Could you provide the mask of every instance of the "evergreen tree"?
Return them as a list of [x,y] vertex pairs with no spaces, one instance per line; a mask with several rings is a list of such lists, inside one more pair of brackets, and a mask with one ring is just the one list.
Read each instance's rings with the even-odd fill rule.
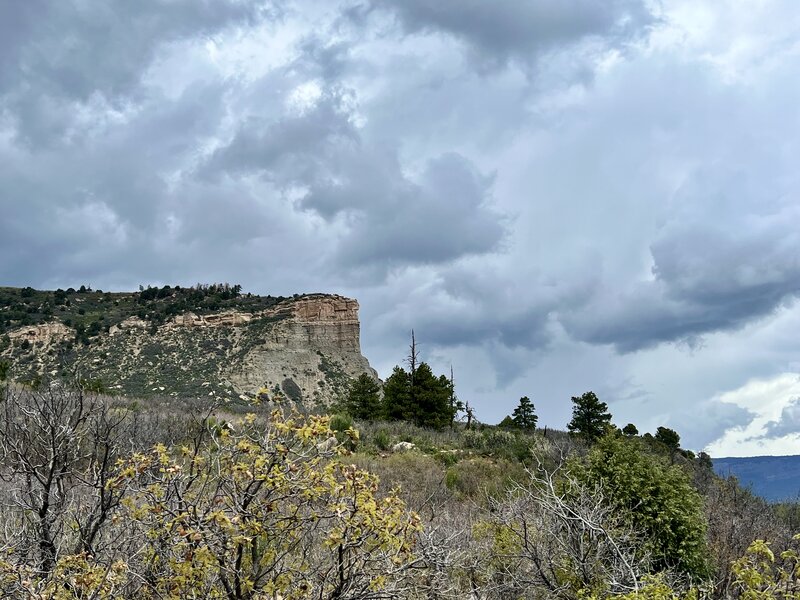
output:
[[658,427],[655,435],[655,439],[665,445],[672,450],[676,450],[679,448],[680,440],[680,436],[675,430],[665,427]]
[[535,409],[534,405],[526,395],[519,400],[519,405],[514,409],[512,418],[515,425],[517,427],[524,430],[535,430],[538,419],[538,417],[535,413]]
[[514,421],[510,415],[507,415],[498,425],[499,428],[507,430],[515,429],[516,425]]
[[597,442],[582,465],[574,458],[570,471],[590,487],[600,485],[622,520],[647,534],[643,544],[653,560],[656,569],[674,569],[679,573],[701,578],[708,576],[708,548],[706,538],[707,523],[703,508],[703,499],[693,487],[688,475],[680,467],[668,465],[662,458],[648,452],[640,441],[611,432]]
[[452,423],[454,414],[450,404],[451,394],[451,388],[449,379],[443,375],[436,377],[427,363],[423,362],[417,366],[412,388],[412,396],[415,401],[414,410],[414,422],[420,426],[440,429]]
[[345,407],[348,413],[353,417],[357,419],[374,420],[381,416],[380,386],[368,373],[362,373],[359,377],[352,382],[347,399],[345,401]]
[[427,363],[423,362],[415,365],[414,377],[401,367],[396,366],[384,385],[384,415],[391,420],[404,420],[413,422],[420,426],[440,429],[452,423],[455,414],[452,402],[453,393],[450,380],[445,376],[436,377]]
[[622,430],[623,433],[628,436],[634,436],[639,434],[638,429],[634,424],[630,423],[629,422]]
[[611,415],[605,402],[601,402],[593,392],[589,391],[578,397],[572,397],[573,406],[572,419],[567,427],[570,433],[581,436],[589,442],[593,442],[602,436],[610,424]]
[[392,373],[386,380],[384,384],[383,415],[390,420],[413,420],[414,414],[411,393],[411,379],[409,374],[401,366],[395,366]]

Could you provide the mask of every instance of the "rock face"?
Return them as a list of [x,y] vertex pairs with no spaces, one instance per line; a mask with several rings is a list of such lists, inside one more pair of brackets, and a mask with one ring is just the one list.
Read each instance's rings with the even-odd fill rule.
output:
[[360,327],[357,301],[339,296],[315,295],[293,302],[288,313],[284,306],[261,315],[261,319],[277,319],[273,326],[246,353],[240,363],[225,371],[225,376],[237,390],[244,390],[249,394],[263,387],[272,392],[280,391],[293,400],[328,403],[344,392],[349,380],[365,372],[378,377],[360,351]]
[[[334,295],[314,294],[286,300],[259,312],[238,312],[234,310],[202,315],[186,312],[159,326],[135,316],[127,318],[92,339],[89,345],[75,343],[75,330],[56,322],[18,329],[10,334],[11,346],[6,352],[9,356],[29,354],[28,362],[40,372],[57,373],[63,366],[53,357],[71,355],[72,365],[86,378],[98,378],[111,388],[130,396],[168,395],[177,396],[222,395],[230,398],[283,395],[307,408],[328,404],[345,394],[351,378],[367,373],[378,377],[360,351],[359,305],[356,300]],[[29,340],[32,350],[20,348],[21,340]],[[64,352],[38,351],[58,348],[63,343]]]
[[74,330],[59,322],[51,322],[42,324],[22,327],[9,333],[9,337],[12,342],[19,342],[26,341],[32,344],[36,344],[49,346],[53,343],[72,338],[74,335]]
[[138,317],[131,317],[126,319],[117,325],[110,327],[109,331],[109,335],[115,335],[120,332],[133,328],[147,328],[147,322],[142,319]]
[[191,312],[174,317],[171,324],[177,327],[222,327],[243,325],[250,322],[253,318],[252,314],[232,311],[222,312],[222,313],[207,315],[197,315]]

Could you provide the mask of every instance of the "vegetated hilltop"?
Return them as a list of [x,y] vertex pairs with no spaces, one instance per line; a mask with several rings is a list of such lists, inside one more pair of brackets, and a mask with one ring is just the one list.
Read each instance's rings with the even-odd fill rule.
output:
[[0,288],[0,358],[10,361],[14,377],[21,382],[75,375],[117,393],[132,396],[254,395],[265,388],[270,394],[279,393],[306,407],[326,405],[342,396],[350,379],[365,373],[378,378],[360,351],[360,329],[357,300],[334,295],[310,294],[285,297],[242,294],[240,285],[199,285],[188,288],[177,287],[144,288],[132,293],[113,293],[85,288],[41,292],[30,288]]
[[751,486],[752,491],[756,494],[771,502],[796,501],[800,495],[800,456],[769,456],[714,458],[714,470],[721,476],[735,476],[744,486]]

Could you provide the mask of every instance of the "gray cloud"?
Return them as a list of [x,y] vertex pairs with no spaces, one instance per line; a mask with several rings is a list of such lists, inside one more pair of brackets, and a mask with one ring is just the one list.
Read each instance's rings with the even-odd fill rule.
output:
[[473,57],[485,64],[501,65],[512,58],[532,65],[542,54],[582,40],[604,40],[614,45],[619,45],[638,35],[655,20],[644,1],[638,0],[616,0],[600,3],[589,0],[540,0],[525,2],[502,0],[488,3],[477,0],[444,0],[432,3],[424,0],[373,0],[373,6],[392,9],[399,18],[407,32],[438,31],[448,33],[465,42],[473,51]]
[[261,1],[149,0],[134,3],[116,0],[98,6],[67,0],[55,3],[32,1],[3,3],[0,7],[0,89],[0,106],[12,115],[19,139],[32,147],[61,140],[72,124],[79,104],[91,101],[93,95],[117,110],[140,100],[144,92],[140,87],[143,75],[165,45],[187,39],[202,39],[233,25],[251,24],[260,19],[277,17],[270,4]]
[[[708,9],[708,23],[645,0],[496,2],[296,1],[275,4],[253,0],[116,0],[102,4],[30,1],[0,4],[0,278],[4,284],[130,288],[140,284],[229,280],[261,293],[335,291],[361,299],[365,348],[375,364],[395,364],[413,326],[440,367],[457,355],[462,395],[483,401],[487,420],[506,414],[520,395],[534,397],[543,417],[566,423],[570,396],[588,389],[604,390],[626,419],[639,423],[654,414],[677,427],[690,445],[749,419],[748,413],[708,406],[695,430],[694,408],[709,398],[777,369],[796,371],[797,341],[788,334],[800,291],[797,132],[800,80],[790,40],[797,39],[793,5],[776,0],[759,9]],[[619,382],[635,382],[636,398],[614,393]]]
[[595,343],[611,343],[623,352],[634,351],[664,342],[695,340],[699,336],[715,331],[736,329],[765,316],[795,299],[800,292],[800,213],[793,200],[799,191],[790,183],[786,188],[742,172],[700,172],[683,186],[675,196],[666,218],[650,248],[653,279],[619,291],[604,290],[586,310],[564,318],[568,326],[579,338]]
[[757,415],[753,412],[733,404],[711,400],[692,406],[690,410],[674,411],[669,420],[669,426],[678,427],[682,447],[697,450],[703,450],[710,444],[721,437],[726,431],[737,428],[743,428],[750,424]]
[[367,269],[379,277],[389,269],[401,265],[449,262],[464,256],[491,252],[497,248],[505,232],[504,218],[491,208],[491,177],[484,176],[469,160],[453,152],[427,160],[419,177],[410,177],[404,173],[395,148],[390,145],[372,145],[364,142],[347,105],[347,91],[338,89],[324,91],[314,106],[301,114],[283,116],[265,123],[247,121],[228,145],[216,151],[202,171],[206,176],[237,175],[254,172],[284,189],[297,188],[305,190],[297,201],[298,208],[315,213],[329,222],[344,220],[346,232],[334,254],[341,268]]
[[782,410],[780,418],[776,421],[767,422],[765,438],[778,438],[792,434],[800,433],[800,398],[792,398]]

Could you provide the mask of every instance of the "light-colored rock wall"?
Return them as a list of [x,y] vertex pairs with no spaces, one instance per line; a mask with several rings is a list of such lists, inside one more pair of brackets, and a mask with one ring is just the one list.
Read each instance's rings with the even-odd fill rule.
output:
[[[225,373],[226,378],[236,388],[251,394],[264,387],[271,390],[287,379],[293,380],[302,391],[304,402],[327,404],[345,391],[347,380],[366,372],[377,378],[377,374],[361,354],[360,341],[359,305],[357,301],[339,296],[311,296],[290,302],[291,313],[268,329],[258,343],[248,350],[241,364],[231,366]],[[285,306],[278,306],[271,314],[285,314]]]
[[59,322],[52,322],[41,324],[21,327],[8,333],[9,339],[13,342],[19,342],[26,340],[33,344],[51,345],[49,344],[74,337],[75,333],[73,329]]
[[233,311],[227,311],[214,314],[206,315],[200,315],[190,312],[179,315],[173,318],[169,324],[180,327],[222,327],[239,326],[249,323],[253,318],[253,314]]

